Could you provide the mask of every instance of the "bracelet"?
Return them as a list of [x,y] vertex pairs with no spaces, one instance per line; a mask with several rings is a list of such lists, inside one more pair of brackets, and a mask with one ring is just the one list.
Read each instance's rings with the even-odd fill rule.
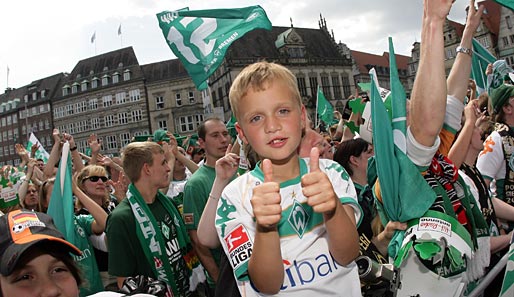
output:
[[77,146],[72,147],[74,148],[70,148],[70,151],[75,151],[77,148]]
[[209,198],[214,200],[217,201],[219,200],[219,198],[215,198],[212,194],[209,194],[208,198],[209,196]]

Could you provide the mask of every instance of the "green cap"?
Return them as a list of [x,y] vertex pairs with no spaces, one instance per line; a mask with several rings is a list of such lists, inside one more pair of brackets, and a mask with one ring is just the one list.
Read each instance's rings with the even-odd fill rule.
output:
[[514,97],[514,86],[512,85],[502,84],[502,85],[493,91],[490,97],[493,109],[495,114],[499,113],[500,109],[507,103],[509,98]]

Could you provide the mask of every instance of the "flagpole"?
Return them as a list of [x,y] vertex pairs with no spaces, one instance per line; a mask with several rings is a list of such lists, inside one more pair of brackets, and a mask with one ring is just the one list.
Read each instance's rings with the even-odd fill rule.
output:
[[318,110],[319,94],[319,90],[320,86],[318,84],[317,88],[316,99],[316,107],[315,111],[316,109],[315,116],[315,124],[314,128],[316,129],[318,125]]
[[9,66],[7,66],[7,71],[6,84],[6,88],[10,87],[9,86],[9,75],[10,69],[9,71]]

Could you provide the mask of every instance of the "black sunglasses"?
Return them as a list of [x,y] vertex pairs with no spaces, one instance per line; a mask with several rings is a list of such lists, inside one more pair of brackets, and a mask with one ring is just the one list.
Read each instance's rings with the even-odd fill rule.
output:
[[104,183],[107,182],[108,178],[104,176],[89,176],[91,177],[87,177],[83,180],[87,180],[88,179],[92,182],[97,182],[100,178]]

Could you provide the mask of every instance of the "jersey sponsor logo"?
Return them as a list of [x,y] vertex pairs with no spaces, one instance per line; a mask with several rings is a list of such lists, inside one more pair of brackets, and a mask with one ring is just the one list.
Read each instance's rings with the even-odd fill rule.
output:
[[295,199],[292,209],[288,218],[288,221],[295,232],[298,234],[299,238],[302,238],[307,228],[307,227],[310,217],[306,210],[304,209],[303,205],[296,200]]
[[234,268],[235,269],[245,262],[250,258],[252,250],[253,245],[248,235],[246,228],[240,224],[226,236],[224,238],[227,247],[231,262]]
[[493,152],[493,147],[495,144],[495,143],[492,138],[493,137],[488,137],[485,142],[484,147],[482,151],[479,156],[481,156],[486,154],[490,152]]

